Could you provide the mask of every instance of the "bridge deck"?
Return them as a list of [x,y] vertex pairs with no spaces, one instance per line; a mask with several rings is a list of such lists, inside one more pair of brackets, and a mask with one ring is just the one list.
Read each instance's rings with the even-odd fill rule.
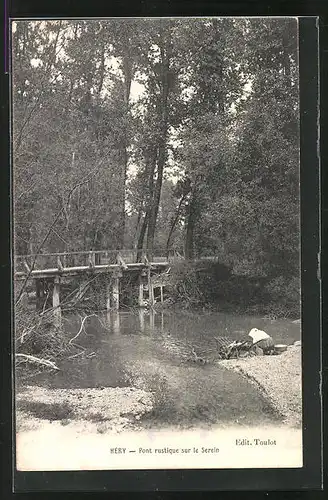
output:
[[[32,270],[30,274],[29,279],[63,276],[72,276],[89,272],[92,273],[101,273],[112,272],[116,270],[135,271],[147,268],[156,271],[164,270],[170,264],[167,262],[152,262],[147,264],[143,263],[132,263],[126,264],[124,268],[119,264],[95,265],[91,267],[89,266],[85,266],[65,267],[62,269],[55,268],[37,269]],[[15,271],[15,279],[20,280],[25,279],[28,274],[28,271]]]
[[[55,253],[43,253],[35,255],[16,255],[14,258],[15,263],[14,268],[14,276],[15,280],[19,280],[63,277],[67,277],[87,273],[100,273],[115,272],[115,270],[128,271],[136,271],[146,269],[155,272],[159,272],[163,271],[173,263],[179,261],[184,260],[184,258],[179,252],[175,250],[168,252],[162,249],[155,251],[152,255],[151,261],[148,260],[149,254],[148,250],[124,249],[122,250],[104,250],[78,251]],[[200,260],[216,260],[216,257],[204,257]],[[139,261],[142,254],[143,256],[142,262]]]

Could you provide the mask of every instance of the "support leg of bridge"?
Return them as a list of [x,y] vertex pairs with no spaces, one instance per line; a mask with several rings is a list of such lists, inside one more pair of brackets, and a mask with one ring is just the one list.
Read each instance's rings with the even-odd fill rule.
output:
[[61,317],[60,296],[60,279],[61,278],[57,277],[54,279],[53,294],[52,301],[54,317],[54,322],[56,326],[60,326],[61,322]]
[[163,287],[161,284],[160,289],[160,298],[162,304],[163,302]]
[[150,309],[149,314],[149,324],[151,333],[153,333],[153,332],[155,328],[155,314],[154,310]]
[[161,315],[161,332],[163,335],[164,331],[164,314],[162,310]]
[[139,275],[139,286],[138,301],[138,305],[141,309],[144,305],[144,288],[143,279],[142,275]]
[[154,297],[154,291],[153,284],[152,282],[150,269],[148,269],[148,281],[149,299],[149,303],[150,307],[153,307],[155,302]]
[[112,315],[113,319],[112,324],[113,329],[113,333],[116,335],[120,334],[120,316],[118,311],[115,311]]
[[111,283],[109,279],[108,282],[106,284],[106,309],[108,312],[111,308]]
[[113,308],[116,310],[120,309],[119,308],[119,290],[120,280],[118,277],[114,277],[112,285],[112,292]]

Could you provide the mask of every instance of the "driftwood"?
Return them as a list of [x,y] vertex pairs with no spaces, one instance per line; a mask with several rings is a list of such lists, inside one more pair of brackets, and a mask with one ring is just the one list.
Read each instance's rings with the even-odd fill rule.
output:
[[80,328],[76,335],[72,338],[69,340],[68,344],[72,344],[72,343],[81,333],[84,329],[84,324],[87,319],[92,316],[94,316],[94,314],[90,315],[88,315],[84,317],[81,323]]
[[[84,325],[86,320],[91,317],[96,317],[100,323],[106,330],[108,329],[100,319],[97,315],[98,314],[93,313],[84,317],[81,322],[80,328],[76,335],[72,338],[69,340],[68,344],[71,344],[76,345],[78,344],[73,344],[73,341],[83,332],[81,331],[85,331],[84,329]],[[83,350],[83,347],[82,348]]]
[[43,365],[56,370],[60,370],[60,368],[54,363],[50,361],[45,359],[41,359],[34,356],[21,353],[18,353],[14,355],[17,358],[21,358],[26,361],[31,363]]
[[215,337],[216,345],[217,343],[217,348],[219,355],[222,359],[238,358],[241,352],[247,352],[251,349],[252,345],[250,340],[240,341],[235,341],[237,340],[232,341],[226,337]]
[[68,357],[67,360],[76,358],[77,357],[85,353],[85,350],[83,350],[75,354]]
[[218,352],[221,359],[225,359],[238,358],[243,355],[253,355],[274,354],[278,353],[275,350],[274,345],[269,345],[268,348],[264,348],[261,343],[264,339],[261,339],[254,343],[249,339],[241,341],[236,341],[236,340],[228,342],[228,339],[226,338],[215,337]]

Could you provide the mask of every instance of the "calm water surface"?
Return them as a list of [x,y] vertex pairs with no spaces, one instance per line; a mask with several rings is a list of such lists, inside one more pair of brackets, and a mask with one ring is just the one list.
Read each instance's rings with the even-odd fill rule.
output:
[[[149,422],[145,421],[143,425],[162,425],[166,423],[187,426],[204,423],[209,424],[213,423],[249,425],[270,424],[280,420],[258,390],[238,374],[212,363],[201,365],[188,361],[192,345],[201,356],[213,361],[215,357],[215,344],[214,337],[221,336],[237,339],[254,327],[264,330],[271,335],[276,343],[292,343],[300,338],[300,326],[288,320],[267,320],[262,318],[219,313],[198,314],[182,312],[149,314],[145,312],[127,313],[121,312],[117,314],[104,314],[98,318],[92,317],[87,320],[85,331],[76,339],[77,343],[94,353],[90,359],[72,359],[61,362],[61,371],[50,376],[44,373],[33,378],[28,382],[51,387],[64,388],[113,387],[134,386],[152,391],[155,396],[155,408]],[[75,317],[65,319],[72,337],[78,332],[80,327],[80,319]]]

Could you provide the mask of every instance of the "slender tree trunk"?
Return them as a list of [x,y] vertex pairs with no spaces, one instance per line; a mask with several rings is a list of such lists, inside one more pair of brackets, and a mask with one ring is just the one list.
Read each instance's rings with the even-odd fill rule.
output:
[[156,166],[157,154],[157,149],[154,145],[147,153],[148,158],[147,165],[145,173],[145,177],[146,187],[143,194],[144,200],[146,200],[145,204],[146,206],[145,213],[142,224],[138,240],[137,248],[138,250],[137,257],[137,261],[140,261],[145,237],[147,229],[149,232],[149,224],[150,216],[152,211],[152,207],[154,187],[154,175]]
[[186,198],[186,195],[183,195],[180,200],[178,206],[176,215],[173,221],[172,222],[166,244],[167,257],[169,256],[169,252],[171,243],[171,238],[172,240],[173,233],[179,220],[182,206]]
[[[152,259],[154,246],[154,239],[162,186],[164,167],[166,162],[167,150],[168,120],[169,108],[168,96],[169,98],[169,77],[171,50],[171,38],[170,27],[165,33],[162,27],[160,35],[161,40],[160,44],[161,60],[161,73],[160,77],[161,89],[161,99],[160,104],[161,108],[160,133],[160,142],[158,151],[157,172],[157,177],[154,192],[152,206],[149,219],[147,237],[147,246],[149,254],[149,258]],[[168,38],[165,41],[165,34]]]
[[119,244],[119,248],[124,248],[125,224],[125,214],[126,192],[126,186],[127,172],[129,157],[128,152],[129,132],[129,128],[128,124],[129,120],[129,104],[133,71],[133,62],[130,56],[130,41],[127,37],[127,44],[126,53],[123,58],[123,66],[124,82],[123,89],[124,111],[123,123],[124,123],[123,129],[122,156],[122,175],[121,198],[120,232]]
[[137,222],[135,227],[133,241],[133,248],[138,248],[138,241],[140,233],[141,223],[143,214],[143,210],[142,205],[141,205],[138,210]]
[[148,224],[149,214],[149,212],[146,212],[143,220],[139,236],[137,246],[137,262],[140,262],[142,258],[142,252],[144,240]]
[[153,256],[154,242],[155,231],[158,212],[163,178],[163,173],[165,161],[165,157],[163,160],[163,156],[165,155],[165,151],[162,149],[159,156],[157,177],[154,192],[153,200],[151,208],[149,215],[148,229],[147,234],[147,247],[150,260]]
[[197,202],[196,193],[194,193],[190,200],[188,208],[187,225],[185,241],[185,258],[190,260],[194,258],[194,232],[198,215],[197,206]]

